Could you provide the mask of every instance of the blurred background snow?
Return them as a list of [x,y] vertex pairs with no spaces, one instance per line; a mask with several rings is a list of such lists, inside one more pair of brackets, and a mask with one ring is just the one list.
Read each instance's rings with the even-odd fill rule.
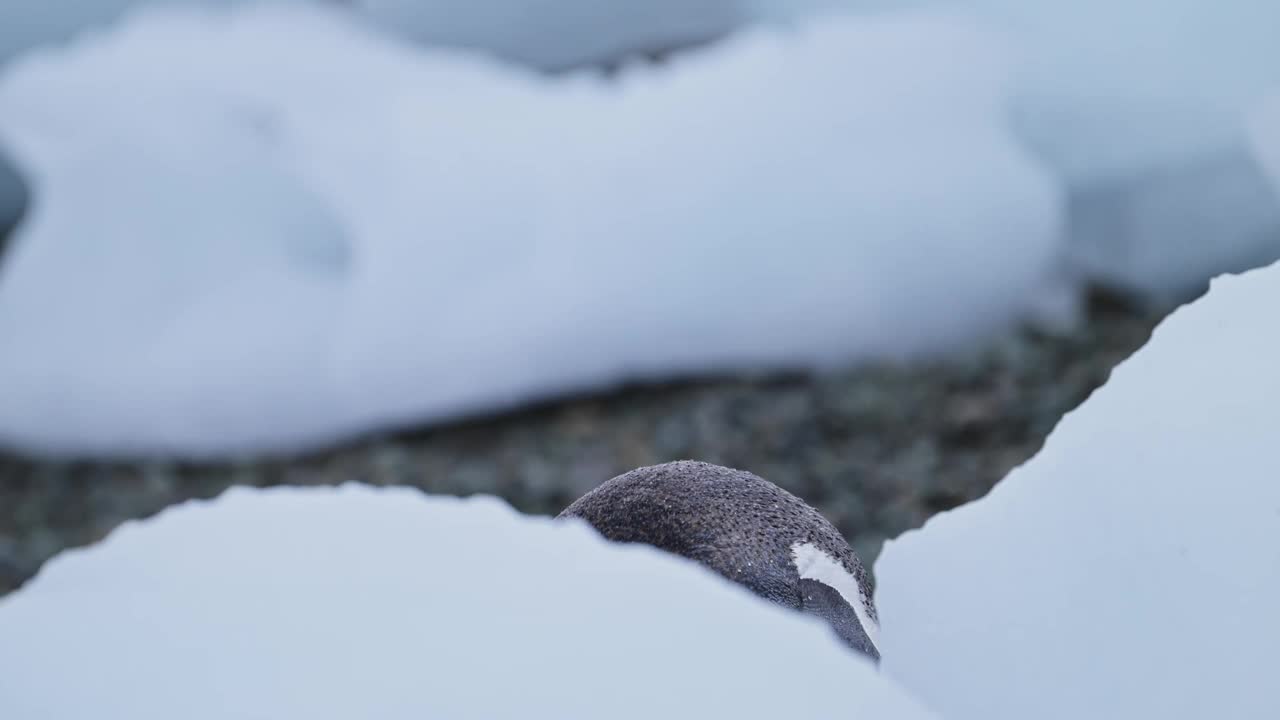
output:
[[[21,226],[0,285],[0,436],[15,444],[66,454],[173,453],[198,457],[238,451],[290,450],[384,426],[463,416],[629,380],[740,370],[810,368],[949,351],[1008,328],[1036,311],[1059,256],[1059,200],[1055,187],[1002,127],[1007,76],[998,40],[966,21],[931,15],[873,21],[835,20],[787,33],[764,31],[735,38],[672,71],[637,69],[615,80],[543,77],[468,57],[419,53],[314,6],[255,6],[235,13],[156,11],[67,53],[16,63],[0,89],[0,129],[44,200]],[[874,68],[901,67],[888,79]]]
[[[1280,22],[1274,3],[1016,3],[1005,0],[899,3],[743,1],[585,3],[568,0],[452,2],[22,2],[7,4],[0,39],[0,148],[28,189],[0,173],[0,221],[31,207],[7,245],[0,294],[0,436],[13,446],[59,454],[199,456],[312,448],[368,430],[466,417],[633,381],[747,370],[802,370],[957,351],[1028,321],[1061,329],[1077,319],[1084,289],[1100,283],[1166,306],[1197,295],[1209,278],[1280,257],[1280,198],[1248,136],[1247,117],[1280,82],[1280,61],[1265,29]],[[634,59],[688,47],[658,68]],[[602,62],[625,69],[610,79],[589,73]]]

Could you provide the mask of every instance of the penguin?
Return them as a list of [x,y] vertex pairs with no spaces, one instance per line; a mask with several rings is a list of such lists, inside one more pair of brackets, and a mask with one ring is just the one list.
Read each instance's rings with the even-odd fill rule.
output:
[[843,536],[819,512],[794,495],[753,473],[695,461],[678,461],[634,470],[610,479],[571,504],[557,517],[583,519],[609,541],[644,544],[691,559],[771,602],[822,618],[845,644],[878,662],[878,621],[871,578]]

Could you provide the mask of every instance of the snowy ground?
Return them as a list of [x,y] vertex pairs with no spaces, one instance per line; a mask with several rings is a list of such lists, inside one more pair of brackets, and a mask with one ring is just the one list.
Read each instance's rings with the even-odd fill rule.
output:
[[1040,454],[997,486],[987,498],[933,519],[923,528],[888,543],[876,567],[886,671],[942,714],[957,720],[1106,717],[1181,719],[1280,717],[1280,698],[1274,691],[1274,655],[1280,636],[1275,610],[1280,604],[1280,461],[1275,451],[1280,352],[1273,313],[1280,302],[1280,266],[1216,282],[1208,297],[1177,312],[1159,328],[1149,344],[1117,369],[1109,383],[1059,425]]
[[100,453],[161,451],[192,454],[305,445],[392,422],[433,420],[624,380],[737,369],[807,367],[947,350],[1006,327],[1038,306],[1057,253],[1058,196],[1004,128],[1006,68],[997,40],[961,20],[932,15],[822,23],[799,31],[753,33],[682,64],[678,71],[636,69],[615,84],[590,75],[551,79],[464,57],[399,46],[314,7],[258,7],[238,13],[154,12],[65,52],[11,64],[0,86],[0,132],[41,197],[5,262],[0,303],[0,439],[35,449]]
[[349,487],[339,490],[233,491],[213,505],[187,505],[122,529],[100,547],[65,555],[26,589],[0,602],[0,714],[7,718],[76,720],[109,717],[149,720],[247,718],[476,718],[833,717],[904,720],[932,718],[862,658],[844,648],[823,623],[772,605],[694,564],[646,547],[607,544],[584,525],[523,517],[497,501],[427,498],[413,491]]

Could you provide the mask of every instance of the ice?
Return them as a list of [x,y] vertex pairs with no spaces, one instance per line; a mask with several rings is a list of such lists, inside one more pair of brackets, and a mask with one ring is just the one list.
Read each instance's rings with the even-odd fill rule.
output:
[[65,554],[51,563],[29,586],[0,601],[0,714],[7,718],[206,720],[229,718],[478,718],[831,717],[908,720],[932,717],[861,656],[844,648],[824,624],[762,600],[692,563],[647,547],[608,544],[582,523],[522,517],[497,500],[430,498],[409,490],[348,486],[338,489],[233,490],[216,502],[181,505],[150,521],[130,523],[93,549]]
[[1276,427],[1280,427],[1280,339],[1275,332],[1275,309],[1280,301],[1280,266],[1217,281],[1206,298],[1180,310],[1158,328],[1150,344],[1116,370],[1112,380],[1058,426],[1040,454],[997,486],[988,498],[932,519],[923,529],[888,543],[876,567],[885,670],[948,719],[1105,718],[1280,718],[1280,698],[1274,691],[1274,656],[1280,641],[1280,482],[1280,459],[1275,450]]
[[1059,194],[1005,130],[1006,65],[997,40],[959,17],[933,14],[825,22],[792,30],[752,32],[669,69],[633,69],[613,82],[588,74],[551,79],[485,60],[399,44],[316,6],[253,6],[236,11],[154,10],[89,41],[10,64],[0,83],[0,135],[37,189],[37,205],[14,239],[0,287],[0,441],[47,452],[211,454],[304,447],[391,424],[445,419],[626,381],[741,369],[799,368],[948,351],[1005,328],[1038,309],[1059,250]]

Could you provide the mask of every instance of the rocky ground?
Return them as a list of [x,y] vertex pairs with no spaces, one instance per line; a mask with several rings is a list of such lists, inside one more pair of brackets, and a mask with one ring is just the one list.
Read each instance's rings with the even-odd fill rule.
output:
[[718,378],[624,389],[604,395],[570,399],[514,414],[445,427],[365,438],[344,447],[307,456],[200,465],[155,461],[131,463],[51,462],[0,452],[0,595],[17,587],[58,551],[94,542],[128,519],[149,516],[176,502],[215,496],[231,485],[334,484],[347,481],[412,485],[433,493],[501,495],[524,512],[554,514],[594,485],[633,467],[689,457],[750,470],[796,493],[823,511],[870,561],[885,539],[922,524],[931,515],[984,495],[1008,471],[1034,454],[1059,419],[1107,379],[1112,368],[1144,343],[1163,314],[1095,292],[1085,325],[1067,336],[1026,331],[992,344],[970,357],[897,366],[868,366],[822,375]]

